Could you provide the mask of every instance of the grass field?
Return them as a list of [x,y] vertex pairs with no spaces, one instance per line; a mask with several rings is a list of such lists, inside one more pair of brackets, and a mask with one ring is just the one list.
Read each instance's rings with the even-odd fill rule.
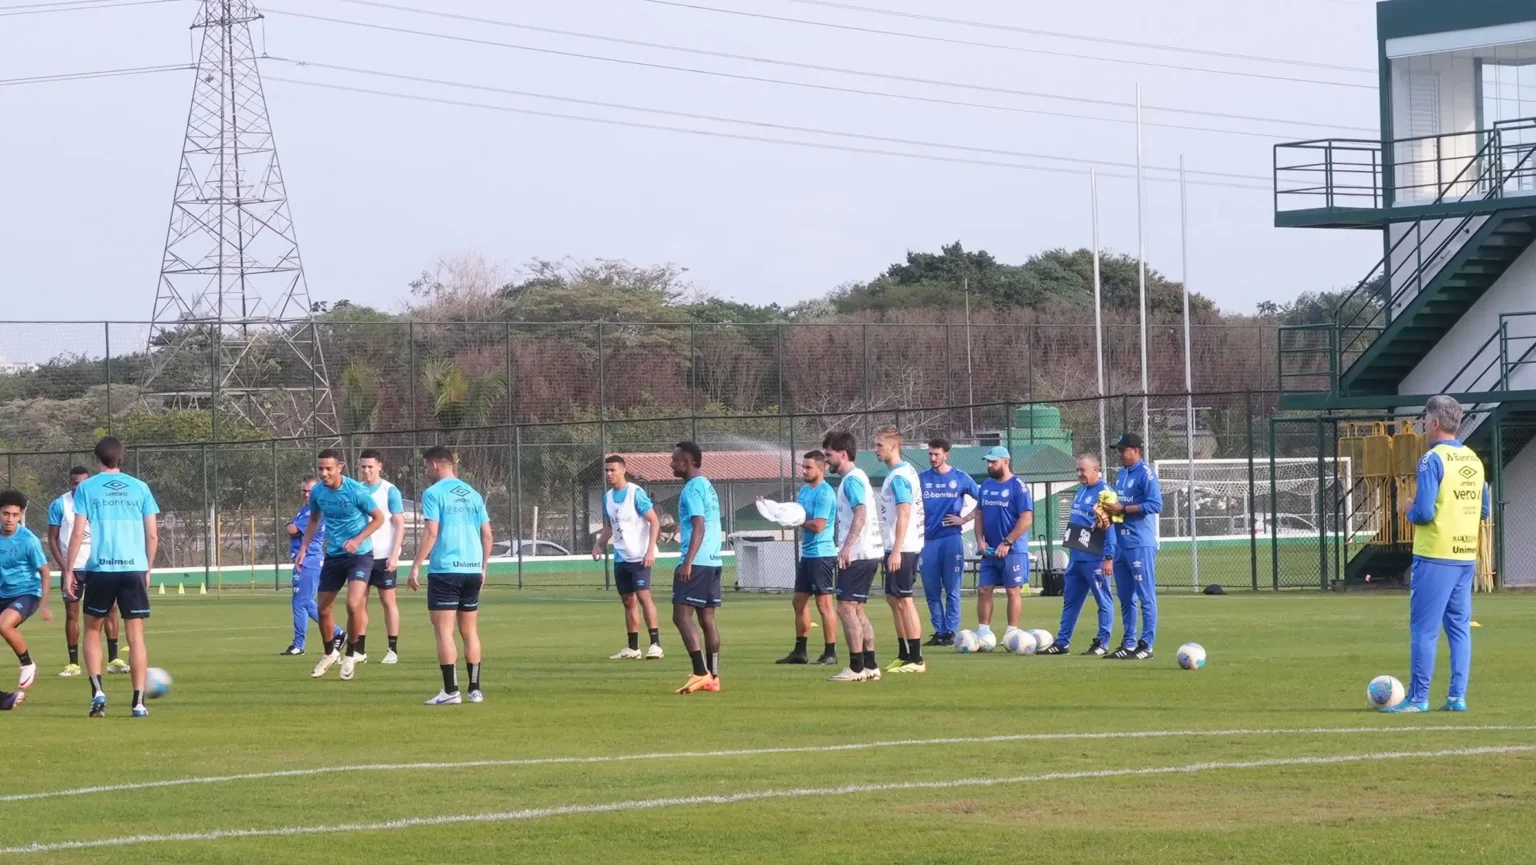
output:
[[[109,679],[109,718],[87,720],[87,683],[52,677],[64,660],[60,621],[25,626],[45,674],[21,709],[0,716],[7,751],[0,794],[0,859],[22,862],[330,862],[939,863],[1018,859],[1073,863],[1345,863],[1388,855],[1413,860],[1528,864],[1536,847],[1536,694],[1530,686],[1536,595],[1479,598],[1470,714],[1385,717],[1363,708],[1365,682],[1383,672],[1406,678],[1406,596],[1301,594],[1166,598],[1157,660],[1139,665],[1086,658],[932,655],[928,674],[850,685],[825,683],[825,668],[774,666],[789,644],[787,598],[730,596],[723,612],[722,693],[675,697],[688,663],[669,624],[662,630],[669,657],[661,662],[607,662],[622,642],[622,622],[611,594],[567,591],[561,596],[492,588],[483,607],[487,703],[431,709],[420,704],[440,687],[421,595],[407,594],[400,666],[364,665],[353,682],[308,679],[315,656],[286,659],[288,604],[281,595],[157,596],[150,634],[152,662],[173,672],[177,685],[145,721],[129,719],[126,677]],[[1199,673],[1178,670],[1173,649],[1187,639],[1205,644],[1211,664]],[[1059,601],[1027,600],[1024,623],[1055,630]],[[91,793],[78,788],[243,774],[249,777]],[[893,657],[889,614],[873,608],[884,661]],[[375,605],[371,656],[383,655],[383,623]],[[1445,697],[1444,648],[1432,700]]]

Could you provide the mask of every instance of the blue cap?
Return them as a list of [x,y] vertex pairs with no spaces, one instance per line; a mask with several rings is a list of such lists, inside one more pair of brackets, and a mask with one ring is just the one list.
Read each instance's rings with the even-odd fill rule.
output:
[[989,462],[1002,460],[1007,461],[1011,459],[1010,454],[1007,448],[1002,446],[993,446],[985,455],[985,460]]

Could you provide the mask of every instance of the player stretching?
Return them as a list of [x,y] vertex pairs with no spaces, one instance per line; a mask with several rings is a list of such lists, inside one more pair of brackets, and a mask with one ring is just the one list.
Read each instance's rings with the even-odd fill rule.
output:
[[[82,674],[79,664],[80,594],[84,585],[84,568],[90,552],[90,534],[87,528],[76,562],[67,567],[64,560],[75,520],[74,492],[80,483],[91,475],[88,469],[78,466],[71,469],[69,490],[53,501],[49,508],[48,549],[52,554],[61,574],[61,592],[66,615],[66,637],[69,663],[58,675],[62,677],[73,677]],[[119,657],[119,616],[114,608],[106,619],[105,629],[108,651],[107,674],[120,674],[128,672],[130,665]],[[72,571],[75,579],[74,594],[63,593],[63,574],[64,570]]]
[[425,704],[431,706],[462,704],[456,669],[455,623],[462,639],[469,682],[468,702],[483,703],[481,680],[481,649],[477,621],[482,589],[486,580],[493,533],[482,495],[457,477],[455,455],[445,446],[434,446],[422,452],[427,479],[433,483],[421,496],[424,532],[407,581],[412,591],[420,590],[420,567],[429,560],[427,601],[443,680],[442,690]]
[[[282,656],[301,656],[305,654],[308,621],[321,622],[316,599],[326,533],[322,525],[307,545],[303,567],[294,566],[291,573],[292,596],[291,604],[294,635],[291,644],[279,654]],[[307,476],[300,481],[301,506],[286,528],[290,541],[290,562],[297,561],[301,542],[310,519],[310,494],[318,479],[313,476]],[[344,632],[333,624],[332,640],[342,637]]]
[[961,620],[961,592],[965,563],[965,551],[962,529],[972,518],[964,503],[968,497],[973,506],[979,494],[979,486],[968,474],[953,469],[948,463],[951,445],[947,439],[935,438],[928,443],[931,469],[918,475],[923,502],[924,541],[919,566],[934,633],[925,646],[952,646]]
[[798,491],[796,500],[806,515],[801,531],[801,555],[796,567],[793,601],[796,639],[794,651],[775,662],[779,664],[809,664],[807,646],[812,622],[809,605],[814,596],[825,636],[824,651],[815,661],[816,665],[835,666],[837,662],[837,620],[835,602],[837,565],[834,522],[836,511],[836,493],[825,480],[826,458],[820,450],[804,454],[801,470],[805,485]]
[[870,504],[871,490],[867,475],[855,465],[856,439],[851,432],[833,432],[824,437],[823,448],[828,466],[841,477],[836,499],[835,535],[838,547],[837,608],[850,648],[850,666],[829,680],[844,682],[879,680],[881,676],[875,652],[874,632],[865,608],[876,570],[883,556],[879,520]]
[[53,620],[47,604],[47,592],[50,576],[41,542],[22,522],[28,498],[17,490],[0,491],[0,637],[16,654],[20,665],[18,691],[23,692],[35,682],[37,668],[19,631],[21,624],[41,609],[44,622]]
[[[626,648],[611,656],[610,660],[660,659],[665,656],[659,640],[658,619],[651,592],[651,570],[655,561],[660,530],[660,521],[649,496],[643,489],[627,480],[625,462],[621,456],[611,455],[605,458],[604,473],[610,489],[604,493],[603,528],[592,549],[593,560],[601,559],[610,540],[614,543],[614,580],[624,608],[628,643]],[[642,655],[639,649],[639,630],[642,612],[649,637],[649,649]]]
[[1065,576],[1063,615],[1055,641],[1043,654],[1064,656],[1070,652],[1071,639],[1087,597],[1092,593],[1098,610],[1097,633],[1085,655],[1101,656],[1106,653],[1112,625],[1114,601],[1109,588],[1116,548],[1116,533],[1100,503],[1107,486],[1101,475],[1101,463],[1098,455],[1086,454],[1078,458],[1076,471],[1079,483],[1069,518],[1064,544],[1069,551],[1069,563]]
[[721,516],[717,492],[702,472],[702,452],[697,444],[685,440],[677,445],[671,456],[671,466],[674,476],[685,481],[679,500],[678,518],[682,556],[673,578],[673,617],[692,664],[692,674],[676,693],[686,695],[702,690],[720,692],[719,665],[721,639],[715,613],[722,603],[721,568]]
[[90,717],[104,717],[107,700],[101,686],[102,653],[101,632],[105,618],[116,608],[123,620],[130,649],[130,670],[133,690],[132,717],[148,717],[143,701],[148,662],[145,640],[145,621],[150,615],[148,586],[158,546],[157,517],[159,508],[149,488],[142,481],[120,472],[125,450],[120,440],[110,436],[99,439],[94,451],[98,473],[77,485],[74,495],[74,523],[64,561],[76,562],[89,532],[91,540],[83,591],[76,592],[71,571],[64,571],[63,593],[80,595],[85,614],[85,658],[92,694]]
[[913,595],[923,541],[925,518],[916,469],[902,459],[901,450],[904,438],[895,426],[886,426],[876,432],[875,455],[889,468],[878,501],[884,553],[885,594],[892,611],[898,640],[898,660],[891,662],[888,672],[921,673],[926,671],[921,645],[921,627]]
[[[396,664],[400,621],[396,589],[396,579],[401,542],[404,534],[403,502],[398,487],[382,478],[384,466],[381,453],[373,448],[361,452],[358,465],[360,480],[377,506],[388,515],[386,523],[372,535],[373,561],[368,586],[376,589],[384,610],[388,648],[381,662],[388,665]],[[368,621],[365,595],[357,644],[357,663],[366,663],[365,641]]]
[[979,503],[975,513],[976,536],[982,549],[977,595],[978,634],[990,633],[994,587],[1001,586],[1006,590],[1008,632],[1016,629],[1020,620],[1023,593],[1029,583],[1028,537],[1033,521],[1032,497],[1027,485],[1012,473],[1010,453],[1005,447],[997,446],[989,450],[985,456],[989,478],[980,485]]
[[[1157,517],[1162,507],[1160,485],[1155,472],[1143,459],[1144,447],[1142,438],[1134,433],[1124,433],[1113,446],[1120,451],[1123,468],[1117,473],[1115,485],[1116,501],[1104,504],[1105,511],[1124,520],[1117,525],[1116,556],[1113,567],[1124,632],[1122,646],[1104,657],[1110,659],[1148,660],[1152,658],[1157,622],[1155,559],[1157,551]],[[1139,604],[1141,612],[1141,630],[1138,641],[1136,608]]]
[[[348,626],[345,634],[333,638],[330,649],[312,671],[311,678],[320,678],[340,660],[340,679],[351,680],[355,673],[358,637],[362,632],[360,626],[366,615],[367,590],[373,563],[372,535],[386,522],[384,514],[363,485],[345,474],[345,464],[339,451],[325,448],[316,456],[320,483],[311,489],[309,505],[310,514],[294,564],[295,569],[302,570],[307,562],[310,544],[323,527],[326,537],[326,556],[319,573],[317,601],[321,634],[336,632],[333,609],[337,594],[345,587],[347,591]],[[343,639],[347,642],[345,657],[341,653]]]

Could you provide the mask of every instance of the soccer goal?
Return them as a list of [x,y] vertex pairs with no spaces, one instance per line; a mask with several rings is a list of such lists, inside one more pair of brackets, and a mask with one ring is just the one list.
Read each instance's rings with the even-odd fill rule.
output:
[[[1352,526],[1352,467],[1348,458],[1289,457],[1270,459],[1256,457],[1251,463],[1246,459],[1157,460],[1155,464],[1164,500],[1159,529],[1160,538],[1166,541],[1189,540],[1192,524],[1200,540],[1281,537],[1316,537],[1321,533],[1337,534],[1340,525]],[[1193,499],[1190,494],[1190,479],[1193,483]]]

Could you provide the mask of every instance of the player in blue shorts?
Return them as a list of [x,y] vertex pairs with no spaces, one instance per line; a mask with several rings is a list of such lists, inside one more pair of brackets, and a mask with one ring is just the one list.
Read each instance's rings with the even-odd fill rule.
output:
[[876,501],[881,531],[886,598],[892,611],[898,642],[898,657],[888,669],[891,673],[926,673],[926,665],[922,654],[921,627],[913,596],[923,542],[925,520],[917,470],[902,458],[903,435],[896,426],[886,426],[876,431],[875,456],[887,467],[887,475]]
[[[85,616],[86,634],[84,642],[86,666],[92,693],[90,717],[105,717],[107,700],[101,685],[102,659],[101,634],[105,619],[115,607],[122,619],[130,650],[130,674],[133,688],[132,717],[143,718],[149,714],[143,702],[148,663],[145,641],[145,621],[150,615],[148,587],[158,547],[158,503],[145,483],[120,471],[126,452],[120,440],[110,436],[100,439],[93,450],[98,473],[77,486],[74,495],[75,518],[64,562],[75,562],[89,533],[91,549],[85,567],[86,587],[81,595]],[[75,594],[73,573],[64,571],[64,595]]]
[[51,622],[52,615],[47,605],[47,592],[50,576],[41,542],[36,535],[22,524],[28,500],[24,494],[15,490],[0,491],[0,636],[17,656],[20,667],[17,689],[22,692],[31,687],[36,678],[37,668],[19,631],[20,625],[40,610],[44,621]]
[[[1163,502],[1156,472],[1144,459],[1144,442],[1137,433],[1124,433],[1113,446],[1120,452],[1122,467],[1115,477],[1116,501],[1104,504],[1110,515],[1122,518],[1114,527],[1117,533],[1114,579],[1120,603],[1123,628],[1122,645],[1104,658],[1120,660],[1148,660],[1152,658],[1158,619],[1155,572],[1158,538],[1157,525]],[[1140,629],[1138,633],[1137,608],[1140,612]]]
[[682,556],[673,578],[673,602],[674,620],[692,664],[691,677],[675,692],[683,695],[703,691],[720,692],[719,659],[721,639],[716,620],[716,610],[722,603],[721,515],[718,497],[713,486],[702,473],[703,452],[696,443],[685,441],[676,446],[670,459],[674,476],[685,481],[679,500],[678,519]]
[[943,438],[935,438],[928,443],[931,469],[918,474],[924,513],[924,542],[920,559],[920,575],[934,633],[925,646],[952,646],[961,621],[961,591],[965,566],[964,526],[968,524],[979,493],[979,485],[968,475],[949,466],[951,443]]
[[824,651],[815,661],[815,665],[834,666],[838,663],[836,595],[837,551],[835,539],[836,492],[825,479],[826,459],[822,451],[814,450],[804,454],[801,466],[801,476],[805,483],[797,493],[796,501],[805,512],[805,522],[801,525],[800,556],[796,569],[793,599],[796,640],[793,652],[775,662],[779,664],[810,664],[807,646],[812,623],[810,603],[814,597],[824,633]]
[[980,485],[979,503],[975,513],[976,535],[982,547],[977,599],[978,633],[990,632],[994,588],[1000,586],[1006,590],[1008,631],[1016,629],[1020,620],[1023,592],[1029,585],[1028,537],[1033,521],[1032,498],[1028,486],[1011,472],[1011,456],[1006,448],[999,446],[988,451],[985,457],[989,478]]
[[357,609],[365,610],[373,559],[372,535],[385,523],[385,514],[364,485],[345,474],[345,463],[341,453],[333,449],[324,449],[317,456],[319,483],[310,492],[310,518],[302,536],[293,566],[300,571],[307,565],[309,545],[323,527],[326,537],[326,556],[319,572],[317,602],[321,634],[334,633],[336,628],[332,611],[338,593],[346,587],[349,614],[346,635],[346,654],[342,657],[340,639],[333,639],[330,650],[311,672],[312,678],[320,678],[340,660],[340,679],[351,680],[355,674],[358,651],[356,640],[363,632]]
[[[628,481],[623,457],[615,454],[607,457],[604,464],[605,478],[609,485],[603,499],[603,528],[594,544],[592,555],[594,560],[601,560],[610,541],[614,544],[614,579],[624,609],[628,643],[626,648],[611,656],[610,660],[661,659],[665,657],[659,638],[658,618],[651,592],[652,574],[660,532],[660,519],[649,496],[644,489]],[[649,634],[649,648],[643,655],[639,649],[639,629],[643,615]]]
[[480,704],[484,700],[481,678],[481,645],[478,633],[478,614],[482,589],[487,577],[493,533],[482,495],[457,476],[455,454],[444,446],[432,446],[423,452],[425,475],[432,484],[421,496],[424,532],[407,582],[412,591],[419,591],[421,565],[428,563],[427,605],[434,629],[443,686],[439,694],[425,702],[428,706],[455,705],[463,702],[457,680],[457,655],[454,637],[455,624],[462,640],[469,681],[468,702]]

